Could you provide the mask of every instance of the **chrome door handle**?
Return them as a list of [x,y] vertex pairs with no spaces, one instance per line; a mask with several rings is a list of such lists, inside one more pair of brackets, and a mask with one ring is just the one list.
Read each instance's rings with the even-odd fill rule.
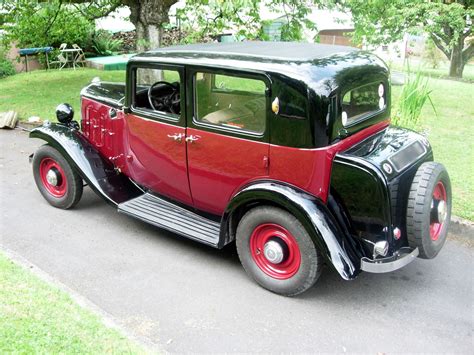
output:
[[191,135],[185,138],[185,140],[186,142],[191,143],[195,142],[196,141],[202,137],[195,135],[197,136]]
[[184,134],[180,134],[182,133],[178,134],[171,134],[173,135],[169,134],[167,135],[168,137],[169,138],[175,141],[180,142],[181,142],[181,141],[184,136]]

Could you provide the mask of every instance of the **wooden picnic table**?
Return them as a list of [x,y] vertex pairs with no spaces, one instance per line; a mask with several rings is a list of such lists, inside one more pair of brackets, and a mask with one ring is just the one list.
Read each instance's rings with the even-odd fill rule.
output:
[[65,67],[68,63],[71,63],[73,67],[74,71],[76,68],[76,59],[78,58],[78,54],[80,54],[81,50],[82,49],[76,48],[64,48],[66,49],[61,49],[60,52],[64,54],[66,59],[66,62],[58,69],[61,69]]

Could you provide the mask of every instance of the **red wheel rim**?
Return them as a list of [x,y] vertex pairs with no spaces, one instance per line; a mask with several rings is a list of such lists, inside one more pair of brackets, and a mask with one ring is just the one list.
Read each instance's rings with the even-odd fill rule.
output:
[[[433,208],[436,203],[437,207],[442,200],[445,205],[447,209],[447,196],[445,186],[440,180],[436,185],[434,189],[432,198],[433,200],[432,204]],[[433,217],[430,226],[430,238],[434,241],[438,240],[440,234],[443,228],[444,220],[440,223],[439,219],[433,220]]]
[[[67,188],[67,182],[65,174],[63,170],[59,164],[55,160],[51,158],[45,158],[40,162],[39,171],[41,179],[43,185],[49,193],[53,196],[58,198],[62,197],[66,194]],[[49,171],[53,171],[57,177],[57,183],[56,185],[49,183],[47,176]]]
[[[301,262],[301,255],[298,244],[293,235],[280,225],[266,223],[268,224],[261,224],[254,229],[250,238],[250,250],[253,259],[259,268],[266,274],[276,279],[284,280],[292,277],[298,272]],[[264,249],[267,242],[272,241],[276,241],[285,248],[283,260],[279,263],[271,263],[264,254]]]

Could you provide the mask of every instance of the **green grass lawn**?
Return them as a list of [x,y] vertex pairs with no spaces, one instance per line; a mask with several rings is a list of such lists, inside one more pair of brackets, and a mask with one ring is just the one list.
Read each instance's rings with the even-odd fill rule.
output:
[[[428,137],[434,151],[435,160],[445,165],[450,175],[453,191],[453,214],[474,221],[474,143],[472,131],[474,122],[474,84],[463,82],[430,78],[428,85],[432,91],[431,97],[437,112],[437,118],[430,104],[425,104],[421,114],[421,121],[423,128],[428,131]],[[395,111],[398,104],[398,98],[401,92],[401,86],[393,86],[392,91],[392,106]]]
[[101,354],[105,353],[120,354],[128,354],[145,353],[144,349],[133,343],[115,330],[106,327],[98,317],[90,312],[80,307],[64,292],[46,283],[28,271],[15,264],[0,253],[0,353],[29,354]]
[[[472,127],[474,115],[473,99],[474,95],[474,84],[466,82],[431,78],[429,85],[432,91],[432,98],[438,112],[438,117],[435,116],[431,106],[426,104],[422,112],[422,125],[429,130],[429,139],[433,146],[436,160],[444,164],[448,170],[452,180],[454,200],[454,214],[474,221],[474,177],[473,168],[474,164],[473,153]],[[81,89],[90,82],[93,77],[99,76],[102,80],[123,82],[125,78],[125,71],[100,71],[89,69],[56,71],[39,71],[21,74],[0,80],[0,111],[15,110],[19,112],[21,118],[25,119],[33,115],[37,115],[44,119],[55,120],[54,113],[56,105],[62,102],[67,102],[73,105],[77,113],[76,118],[80,117],[80,108],[79,95]],[[401,88],[396,85],[393,89],[393,102],[396,107]],[[474,70],[474,65],[466,66],[465,74],[469,77]]]
[[110,81],[125,82],[125,71],[103,71],[91,69],[84,69],[72,70],[69,69],[65,70],[36,71],[28,73],[23,73],[2,79],[0,79],[0,112],[11,110],[17,111],[21,119],[25,120],[31,116],[38,116],[42,119],[55,120],[55,109],[58,104],[66,102],[72,105],[76,112],[76,118],[80,118],[80,98],[79,94],[82,88],[91,82],[92,78],[99,76],[101,80]]
[[[417,58],[411,58],[409,63],[410,71],[415,72],[419,71],[423,74],[435,78],[449,78],[449,61],[441,61],[438,68],[433,68],[425,62]],[[474,81],[474,63],[467,63],[464,68],[462,81]],[[390,63],[391,70],[403,71],[407,71],[407,65],[399,61]]]

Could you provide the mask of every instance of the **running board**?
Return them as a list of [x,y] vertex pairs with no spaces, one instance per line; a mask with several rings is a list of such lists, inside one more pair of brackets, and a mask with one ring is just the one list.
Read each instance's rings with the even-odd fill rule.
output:
[[218,247],[220,232],[220,224],[167,201],[150,194],[146,193],[142,195],[125,202],[118,205],[118,211],[159,227],[195,240],[210,245],[214,247]]

